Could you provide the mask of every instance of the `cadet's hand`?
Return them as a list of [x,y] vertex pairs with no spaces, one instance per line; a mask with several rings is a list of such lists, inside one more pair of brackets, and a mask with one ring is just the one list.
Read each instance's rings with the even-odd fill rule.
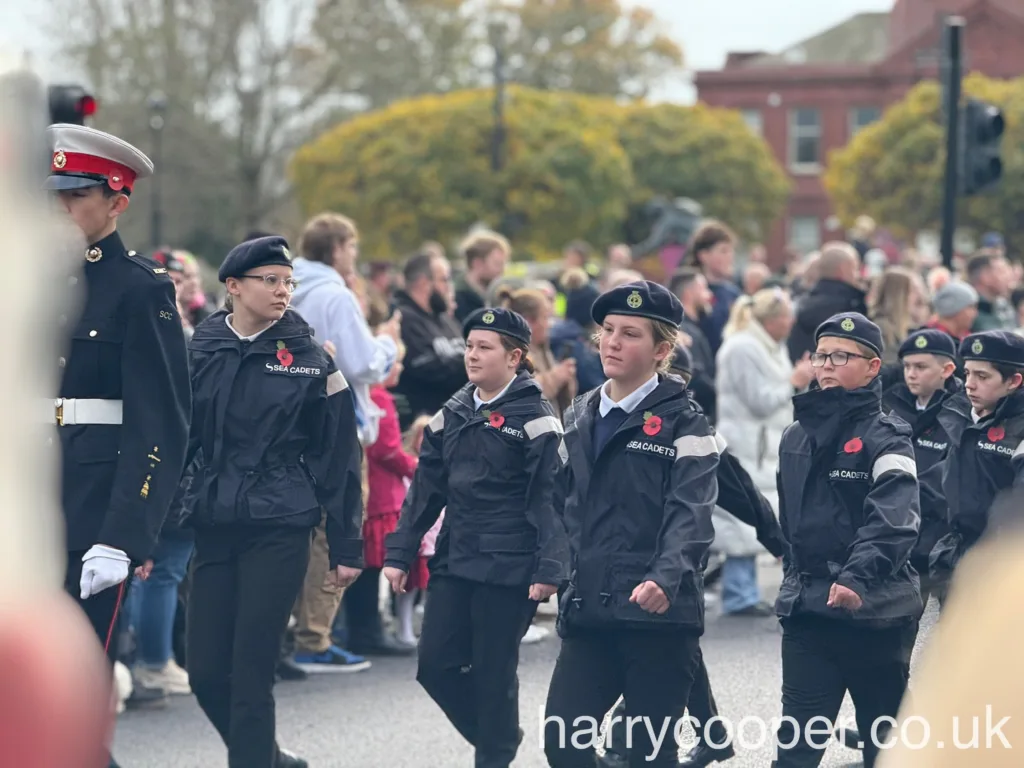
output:
[[630,601],[636,603],[645,611],[658,614],[664,614],[668,609],[670,604],[668,599],[662,589],[654,581],[645,581],[638,585],[631,594]]
[[81,599],[86,599],[107,589],[122,583],[128,578],[130,559],[126,553],[117,549],[97,544],[92,547],[82,558],[83,564],[80,582]]
[[831,587],[827,604],[829,607],[846,608],[856,611],[862,606],[863,602],[859,595],[849,588],[834,583]]
[[530,585],[529,598],[532,600],[540,602],[544,601],[557,592],[557,587],[553,585],[538,583]]
[[146,581],[150,575],[154,564],[153,560],[149,559],[142,565],[137,567],[134,572],[135,576],[141,580]]
[[383,567],[383,574],[396,594],[404,594],[407,577],[407,572],[397,568],[391,567]]
[[358,578],[361,573],[360,569],[339,565],[333,570],[329,572],[328,578],[331,584],[338,588],[344,588],[349,586]]
[[398,344],[401,340],[401,312],[396,310],[390,319],[379,326],[378,335],[385,335],[390,337]]

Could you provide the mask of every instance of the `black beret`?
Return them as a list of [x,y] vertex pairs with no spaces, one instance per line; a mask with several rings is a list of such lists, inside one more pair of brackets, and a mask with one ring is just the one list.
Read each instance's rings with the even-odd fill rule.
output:
[[467,339],[470,332],[475,329],[490,330],[518,340],[528,345],[531,343],[532,333],[528,323],[520,314],[505,308],[481,308],[471,313],[463,323],[463,337]]
[[1024,338],[1015,333],[998,330],[991,330],[970,335],[963,340],[960,347],[960,356],[965,360],[974,360],[1009,366],[1024,369]]
[[683,372],[688,375],[692,374],[693,366],[692,357],[689,350],[682,344],[677,344],[675,348],[675,353],[671,365],[672,370]]
[[937,329],[923,329],[911,334],[901,345],[898,352],[899,360],[908,355],[919,354],[930,354],[943,356],[956,360],[956,346],[953,339],[949,334]]
[[293,266],[286,239],[279,236],[269,236],[246,241],[234,247],[221,264],[218,275],[219,281],[223,283],[230,277],[238,278],[254,268],[270,265]]
[[600,325],[608,314],[637,316],[668,323],[678,328],[683,318],[683,308],[677,297],[662,285],[649,281],[638,281],[614,288],[600,295],[592,306],[591,313],[593,320]]
[[849,339],[865,346],[872,350],[877,356],[881,357],[884,347],[881,331],[879,327],[862,314],[854,312],[845,312],[834,315],[818,326],[815,335],[816,344],[822,337],[836,337]]

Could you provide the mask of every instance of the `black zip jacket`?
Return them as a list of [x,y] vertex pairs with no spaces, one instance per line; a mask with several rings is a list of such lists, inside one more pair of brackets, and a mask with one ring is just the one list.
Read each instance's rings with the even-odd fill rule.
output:
[[466,384],[444,406],[426,427],[418,467],[405,500],[396,531],[387,537],[385,565],[409,571],[424,536],[445,509],[445,515],[429,565],[432,576],[447,575],[500,586],[528,586],[537,582],[560,587],[567,577],[566,538],[556,506],[563,429],[537,383],[528,373],[520,372],[504,395],[477,411],[474,400],[475,384]]
[[[565,520],[570,549],[570,583],[560,597],[558,630],[562,637],[578,628],[685,628],[702,633],[704,625],[703,575],[714,533],[711,517],[718,492],[719,444],[706,419],[687,397],[682,381],[674,376],[661,376],[657,388],[625,419],[597,456],[593,451],[593,432],[600,402],[600,388],[575,399],[565,417],[566,462],[563,477]],[[655,581],[671,603],[665,614],[648,613],[629,599],[640,582]]]
[[965,552],[977,542],[986,531],[992,506],[1003,493],[1024,482],[1024,417],[1024,391],[1018,390],[1000,401],[992,414],[975,422],[972,415],[972,407],[965,391],[946,400],[938,418],[950,439],[950,449],[943,465],[942,488],[947,500],[951,533],[938,542],[932,553],[932,569],[938,574],[951,572]]
[[726,448],[724,439],[716,434],[721,452],[717,473],[718,487],[717,505],[740,521],[754,528],[759,542],[775,557],[784,557],[786,546],[779,522],[769,501],[763,496],[741,464]]
[[[899,417],[882,414],[881,383],[877,378],[867,387],[854,390],[816,388],[793,398],[796,421],[787,428],[781,441],[778,481],[781,525],[790,549],[784,560],[785,575],[776,604],[776,613],[782,617],[813,613],[869,626],[918,617],[923,612],[919,575],[908,562],[920,529],[919,493],[910,427]],[[854,591],[864,603],[856,612],[826,606],[831,586],[836,583]]]
[[357,439],[354,400],[346,382],[329,355],[313,339],[311,327],[292,309],[254,341],[242,341],[226,323],[227,311],[217,311],[197,327],[189,348],[193,393],[193,417],[186,465],[199,458],[189,493],[194,503],[190,524],[197,527],[239,525],[317,526],[325,509],[331,566],[363,567],[362,543],[361,450]]
[[402,312],[401,337],[407,351],[402,375],[395,391],[401,404],[399,411],[401,427],[405,431],[420,414],[435,414],[467,381],[464,362],[465,342],[459,325],[451,317],[426,312],[401,290],[395,294],[395,308]]
[[950,532],[946,499],[941,487],[942,475],[942,463],[950,446],[950,439],[938,418],[946,400],[963,391],[963,383],[953,376],[946,380],[945,387],[934,393],[925,410],[919,411],[916,406],[917,399],[902,382],[886,392],[883,401],[883,409],[898,416],[910,425],[918,476],[921,510],[921,525],[918,541],[912,553],[912,561],[919,572],[928,569],[929,556],[938,540]]

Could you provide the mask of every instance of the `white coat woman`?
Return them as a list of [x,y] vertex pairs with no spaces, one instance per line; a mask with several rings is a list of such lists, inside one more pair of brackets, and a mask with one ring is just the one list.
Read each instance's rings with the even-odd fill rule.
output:
[[[813,377],[809,360],[801,360],[794,366],[789,357],[784,343],[793,324],[794,316],[789,295],[780,288],[768,288],[738,299],[733,306],[723,334],[724,342],[716,357],[717,428],[731,451],[778,513],[776,475],[779,445],[783,431],[793,421],[792,398],[796,391],[806,388]],[[713,549],[727,556],[722,571],[722,610],[726,615],[771,615],[771,608],[762,602],[757,580],[756,556],[763,551],[753,529],[717,507],[713,516],[716,533]]]

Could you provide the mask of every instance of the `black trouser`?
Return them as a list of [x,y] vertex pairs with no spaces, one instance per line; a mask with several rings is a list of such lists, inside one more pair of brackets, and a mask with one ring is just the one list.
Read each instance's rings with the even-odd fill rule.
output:
[[[817,768],[829,743],[830,730],[817,723],[812,726],[813,736],[807,736],[807,722],[818,715],[835,724],[845,695],[848,690],[855,706],[857,727],[863,743],[864,766],[873,767],[879,751],[877,745],[887,739],[884,717],[896,717],[909,680],[910,659],[918,627],[917,620],[882,629],[857,626],[852,622],[813,616],[783,619],[782,660],[783,683],[782,694],[783,721],[778,728],[778,755],[773,768]],[[876,736],[872,739],[872,727],[877,721]]]
[[[688,714],[698,743],[703,741],[705,725],[713,718],[718,717],[718,708],[714,699],[706,666],[699,646],[697,652],[697,661],[687,707]],[[607,751],[628,758],[627,739],[627,729],[624,700],[620,700],[612,712],[611,727]],[[712,746],[724,746],[726,739],[725,727],[719,720],[711,724],[709,736]]]
[[419,648],[417,680],[467,741],[475,747],[475,768],[509,768],[517,753],[519,744],[518,660],[520,643],[536,613],[537,603],[529,599],[527,586],[507,587],[474,582],[450,576],[438,575],[430,579]]
[[68,552],[68,558],[65,577],[65,591],[72,596],[85,613],[95,632],[111,663],[116,660],[118,648],[118,626],[122,608],[132,579],[132,567],[129,567],[129,576],[122,584],[111,587],[82,601],[80,584],[83,565],[82,558],[86,551]]
[[[629,723],[628,740],[630,766],[676,766],[678,761],[678,722],[683,717],[692,686],[699,649],[697,632],[656,628],[649,630],[622,629],[578,630],[563,641],[548,692],[544,729],[545,750],[550,768],[590,768],[595,765],[594,739],[597,728],[610,707],[623,695],[626,718],[645,718]],[[576,718],[586,718],[596,723],[593,734],[585,733],[588,721]]]
[[379,608],[379,588],[381,569],[369,568],[362,571],[359,577],[345,590],[342,600],[342,609],[344,613],[346,636],[345,647],[355,652],[378,647],[383,643],[383,624]]
[[192,588],[188,608],[188,668],[190,684],[200,706],[227,745],[229,768],[273,768],[276,762],[274,683],[277,663],[288,620],[306,572],[311,542],[312,529],[293,527],[224,527],[198,530],[192,565]]

